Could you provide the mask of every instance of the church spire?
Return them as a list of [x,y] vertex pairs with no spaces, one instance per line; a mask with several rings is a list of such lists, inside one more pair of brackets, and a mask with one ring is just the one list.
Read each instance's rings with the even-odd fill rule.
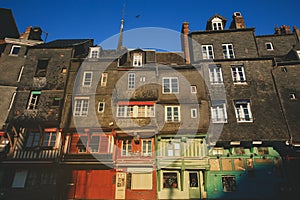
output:
[[124,49],[123,48],[123,33],[124,25],[125,19],[124,21],[125,9],[125,0],[124,1],[122,12],[122,17],[121,21],[120,32],[119,36],[118,45],[117,49],[120,50]]

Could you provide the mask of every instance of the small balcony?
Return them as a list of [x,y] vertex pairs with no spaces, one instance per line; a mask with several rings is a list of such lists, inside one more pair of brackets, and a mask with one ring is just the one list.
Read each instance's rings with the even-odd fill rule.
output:
[[41,148],[37,148],[35,149],[29,149],[15,150],[12,154],[8,155],[7,160],[14,161],[55,161],[59,158],[60,154],[60,150],[58,149]]

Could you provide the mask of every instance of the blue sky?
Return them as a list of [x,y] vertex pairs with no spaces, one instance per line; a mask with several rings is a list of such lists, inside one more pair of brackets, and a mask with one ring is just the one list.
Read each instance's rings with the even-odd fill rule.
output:
[[[201,0],[126,0],[125,13],[125,30],[128,33],[134,33],[134,37],[125,34],[124,39],[124,44],[130,48],[142,47],[150,48],[149,42],[156,40],[158,46],[165,42],[169,50],[180,50],[179,37],[177,40],[175,32],[180,32],[182,23],[186,21],[189,22],[191,31],[204,30],[208,19],[217,13],[228,19],[226,28],[229,27],[232,17],[233,12],[240,11],[245,19],[246,27],[252,28],[256,28],[255,35],[274,34],[274,26],[287,25],[300,27],[300,18],[299,9],[300,1],[296,0],[212,0],[205,1]],[[24,32],[27,26],[38,26],[48,33],[47,42],[57,39],[75,39],[93,38],[95,44],[106,44],[107,48],[113,48],[117,45],[115,38],[111,41],[111,37],[119,33],[121,19],[124,0],[46,0],[42,1],[38,0],[0,0],[0,7],[12,9],[19,31]],[[164,37],[158,38],[152,38],[153,35],[157,35],[163,28],[166,33],[174,33],[173,42]],[[138,37],[139,43],[137,44],[134,38],[141,33],[141,29],[144,34],[143,38]],[[142,40],[148,40],[147,44],[142,44]],[[147,27],[158,27],[158,29],[149,28]],[[150,30],[150,32],[144,33],[145,30]]]

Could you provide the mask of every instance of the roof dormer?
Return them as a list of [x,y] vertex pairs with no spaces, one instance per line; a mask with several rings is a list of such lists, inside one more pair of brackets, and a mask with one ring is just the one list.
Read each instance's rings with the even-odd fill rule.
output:
[[223,30],[225,27],[227,19],[217,14],[216,14],[213,16],[207,21],[206,30]]
[[89,56],[89,58],[96,59],[98,59],[100,56],[101,47],[99,46],[92,46],[94,47],[90,47]]

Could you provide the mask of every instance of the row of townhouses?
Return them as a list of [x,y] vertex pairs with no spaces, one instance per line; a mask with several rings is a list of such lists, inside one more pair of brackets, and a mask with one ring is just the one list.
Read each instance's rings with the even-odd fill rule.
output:
[[297,27],[282,26],[275,29],[275,34],[255,36],[255,28],[246,28],[243,16],[238,12],[233,13],[231,25],[226,29],[227,19],[217,14],[208,19],[205,30],[190,31],[188,22],[182,23],[181,36],[182,52],[164,52],[146,49],[128,49],[122,45],[121,37],[117,48],[111,51],[94,44],[93,39],[62,39],[46,42],[41,39],[43,31],[38,27],[28,27],[24,33],[19,34],[11,10],[0,8],[0,51],[0,68],[3,74],[0,79],[1,102],[0,161],[0,199],[146,199],[288,199],[299,193],[299,167],[300,125],[299,104],[300,33]]

